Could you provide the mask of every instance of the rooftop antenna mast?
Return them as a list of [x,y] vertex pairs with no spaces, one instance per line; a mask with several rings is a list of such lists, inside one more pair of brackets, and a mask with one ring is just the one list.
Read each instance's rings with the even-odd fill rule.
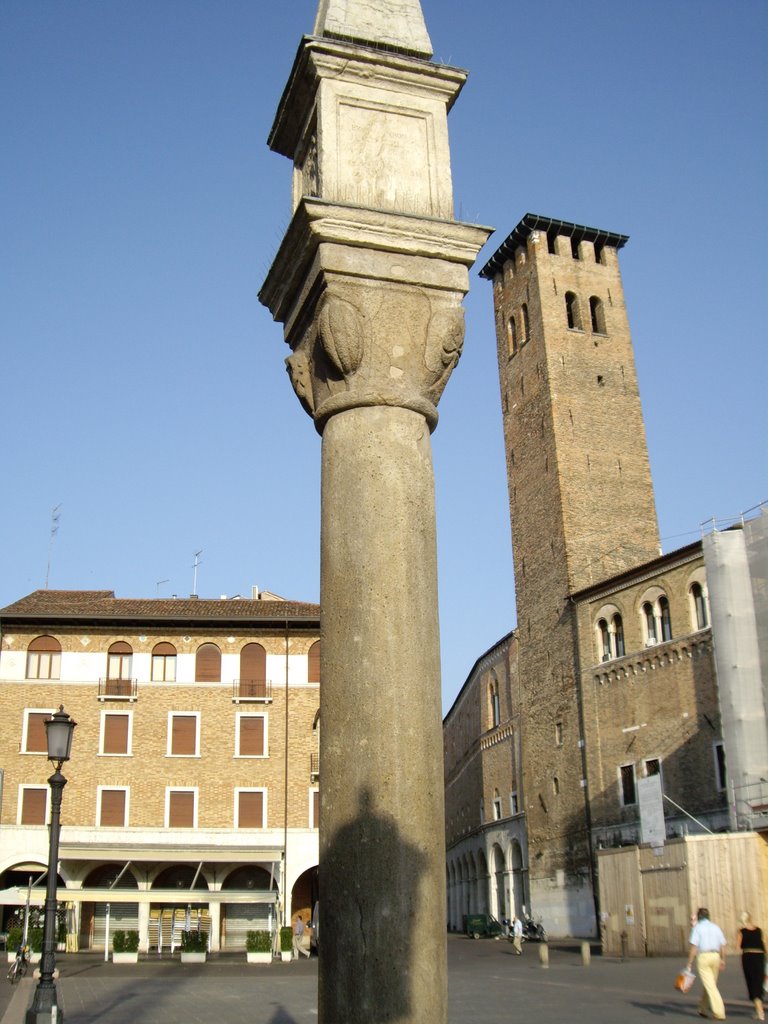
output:
[[201,556],[203,548],[195,552],[194,555],[195,560],[193,566],[194,573],[193,578],[193,586],[192,595],[197,597],[197,573],[198,567],[201,563],[200,554]]
[[49,589],[49,583],[52,555],[53,542],[59,528],[60,512],[63,503],[60,503],[51,510],[51,525],[49,541],[47,567],[45,581],[45,589]]
[[156,581],[156,597],[159,597],[159,594],[160,586],[170,581],[168,580],[170,579],[164,579],[162,580]]

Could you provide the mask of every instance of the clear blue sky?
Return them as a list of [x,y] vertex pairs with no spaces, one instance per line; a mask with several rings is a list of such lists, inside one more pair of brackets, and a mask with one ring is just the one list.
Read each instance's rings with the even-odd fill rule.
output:
[[[247,593],[252,583],[301,601],[319,599],[319,437],[289,388],[281,330],[256,296],[289,219],[290,165],[265,143],[301,35],[312,31],[316,0],[66,0],[4,0],[0,7],[0,315],[3,459],[0,510],[0,605],[45,585],[52,507],[62,505],[50,572],[51,588],[110,588],[123,598],[190,593],[194,551],[204,549],[197,583],[200,596]],[[436,59],[470,69],[470,79],[450,117],[457,217],[497,227],[479,267],[527,210],[631,235],[621,259],[665,550],[696,539],[703,519],[733,516],[767,498],[766,424],[768,7],[764,0],[504,0],[477,5],[461,0],[422,0]],[[472,274],[465,353],[440,405],[441,420],[433,439],[436,471],[444,700],[447,709],[477,657],[515,624],[514,590],[490,285]]]

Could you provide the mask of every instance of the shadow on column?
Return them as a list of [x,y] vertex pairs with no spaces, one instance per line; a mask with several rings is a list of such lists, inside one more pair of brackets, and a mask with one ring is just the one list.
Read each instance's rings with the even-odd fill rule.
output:
[[420,849],[402,839],[395,819],[375,812],[369,789],[360,791],[358,816],[340,830],[322,856],[320,871],[321,917],[321,976],[320,989],[321,1019],[339,1024],[355,1021],[397,1021],[411,1012],[413,943],[425,940],[415,932],[419,920],[422,928],[429,916],[417,914],[419,882],[427,867],[427,857]]

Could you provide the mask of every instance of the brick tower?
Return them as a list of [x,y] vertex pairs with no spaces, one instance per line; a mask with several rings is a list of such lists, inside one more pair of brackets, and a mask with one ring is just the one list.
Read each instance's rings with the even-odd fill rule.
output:
[[584,934],[594,923],[589,844],[589,809],[585,800],[582,717],[578,689],[578,645],[569,595],[584,587],[655,557],[659,552],[658,528],[636,374],[618,261],[626,236],[527,214],[480,272],[493,286],[514,559],[523,708],[523,763],[532,907],[565,933]]

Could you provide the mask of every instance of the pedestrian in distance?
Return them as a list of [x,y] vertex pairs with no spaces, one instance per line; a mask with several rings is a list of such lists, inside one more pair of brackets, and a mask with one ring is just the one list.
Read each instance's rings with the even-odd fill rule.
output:
[[688,970],[692,968],[695,959],[697,971],[704,989],[698,1008],[699,1016],[708,1018],[710,1011],[714,1020],[726,1020],[725,1007],[717,985],[719,974],[725,967],[726,939],[720,927],[710,920],[709,910],[704,906],[697,910],[697,921],[691,931],[689,941]]
[[512,923],[513,945],[517,956],[522,955],[523,931],[523,927],[521,919],[515,915]]
[[761,929],[755,925],[749,913],[743,912],[740,919],[742,926],[738,933],[737,946],[741,953],[742,966],[749,998],[753,1003],[755,1010],[753,1019],[764,1021],[763,989],[765,970],[765,945]]
[[301,955],[309,957],[310,953],[309,949],[305,948],[304,937],[305,928],[301,916],[298,916],[295,923],[294,928],[293,944],[295,953],[297,958]]

